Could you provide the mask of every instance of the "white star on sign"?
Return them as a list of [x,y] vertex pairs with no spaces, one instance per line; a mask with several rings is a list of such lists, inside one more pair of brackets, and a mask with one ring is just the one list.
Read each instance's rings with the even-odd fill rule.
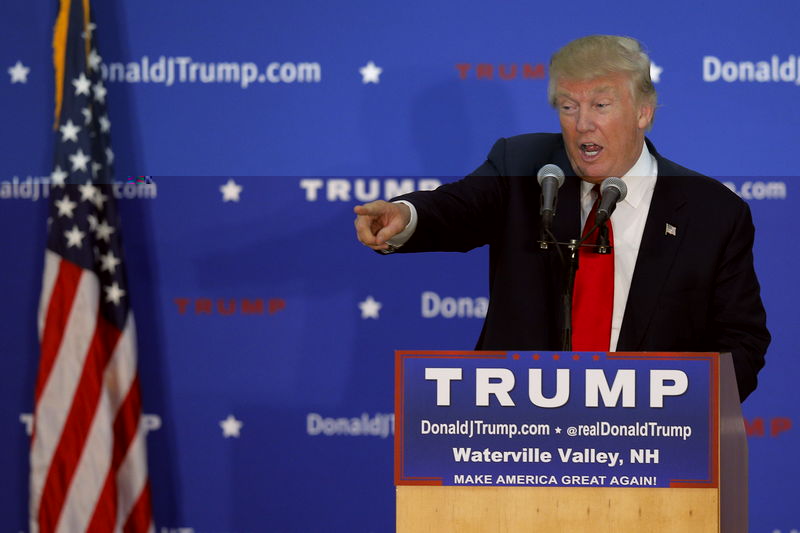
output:
[[114,282],[111,286],[103,287],[106,292],[106,302],[112,302],[116,305],[119,305],[122,297],[126,292],[118,286],[117,282]]
[[80,170],[87,173],[87,164],[90,160],[90,157],[82,152],[82,149],[79,148],[75,154],[68,156],[72,164],[72,172]]
[[80,248],[82,245],[82,240],[86,235],[84,232],[80,231],[77,225],[74,225],[72,229],[69,231],[64,232],[64,234],[67,238],[67,248],[74,246]]
[[358,305],[361,311],[361,318],[364,319],[370,318],[377,319],[379,318],[379,314],[382,304],[374,299],[370,294],[364,301],[359,303]]
[[71,141],[78,142],[77,133],[82,129],[78,126],[76,126],[70,119],[63,125],[59,129],[62,134],[62,142]]
[[238,185],[233,179],[229,179],[227,183],[219,188],[223,195],[223,202],[233,201],[237,203],[240,199],[240,195],[242,191],[242,186]]
[[557,434],[560,434],[562,430],[560,427],[556,427],[555,429],[555,433]]
[[60,200],[56,200],[54,203],[58,209],[59,216],[65,216],[69,218],[73,218],[73,211],[76,207],[77,203],[70,200],[69,196],[65,196]]
[[27,83],[27,78],[30,68],[25,66],[18,60],[14,66],[7,69],[7,70],[11,77],[11,83]]
[[64,187],[66,178],[68,177],[68,174],[64,171],[59,168],[61,167],[57,165],[50,177],[52,183],[54,187]]
[[96,226],[95,230],[96,236],[99,240],[103,240],[110,243],[110,238],[111,234],[115,231],[115,228],[107,224],[107,223],[104,219]]
[[235,416],[229,414],[227,418],[219,423],[221,427],[223,432],[223,436],[226,438],[232,437],[237,438],[240,436],[240,432],[243,425],[243,422],[235,418]]
[[88,60],[91,70],[96,71],[100,65],[102,61],[102,57],[98,53],[96,49],[92,49],[89,55]]
[[663,68],[657,65],[651,61],[650,68],[650,73],[651,79],[653,83],[659,83],[661,74],[663,70]]
[[83,71],[78,78],[72,80],[72,83],[75,88],[75,95],[77,96],[83,94],[89,96],[91,84],[90,80],[86,77]]
[[121,263],[121,260],[116,257],[110,250],[107,254],[100,256],[101,264],[102,262],[101,270],[108,271],[113,275],[117,266]]
[[105,103],[105,98],[107,94],[107,89],[103,85],[101,80],[93,88],[95,97],[94,95],[95,100],[103,104]]
[[380,81],[380,76],[383,69],[377,66],[373,61],[369,61],[365,66],[360,68],[359,71],[362,77],[362,84],[373,83],[378,84]]

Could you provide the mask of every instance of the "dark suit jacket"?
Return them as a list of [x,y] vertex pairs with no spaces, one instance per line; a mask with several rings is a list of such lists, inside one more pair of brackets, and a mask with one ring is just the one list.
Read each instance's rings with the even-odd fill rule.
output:
[[[720,183],[662,158],[648,140],[648,148],[658,162],[658,177],[635,268],[618,344],[617,351],[731,351],[741,399],[754,390],[770,338],[752,258],[754,230],[748,205]],[[558,164],[568,175],[560,192],[552,231],[561,242],[580,235],[580,180],[572,171],[560,134],[530,134],[497,140],[485,163],[468,177],[430,192],[417,192],[399,197],[413,202],[420,216],[415,234],[398,251],[464,251],[490,244],[489,308],[476,349],[560,349],[559,297],[563,281],[563,268],[554,250],[540,250],[540,188],[534,175],[546,163]],[[676,228],[675,236],[665,233],[667,223]]]

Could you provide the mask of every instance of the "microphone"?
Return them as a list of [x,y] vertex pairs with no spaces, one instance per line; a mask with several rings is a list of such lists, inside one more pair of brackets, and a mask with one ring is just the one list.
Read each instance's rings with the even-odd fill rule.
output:
[[555,164],[546,164],[538,171],[537,178],[542,190],[540,214],[542,218],[543,231],[549,230],[555,215],[558,190],[563,184],[565,180],[565,176],[563,170]]
[[604,225],[614,211],[618,202],[623,201],[627,194],[627,186],[621,178],[611,177],[603,181],[600,188],[600,193],[602,198],[596,214],[596,225],[600,226]]

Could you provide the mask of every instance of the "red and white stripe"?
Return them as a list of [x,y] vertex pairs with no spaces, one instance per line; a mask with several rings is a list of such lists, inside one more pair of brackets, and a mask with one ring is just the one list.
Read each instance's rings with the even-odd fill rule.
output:
[[154,531],[151,516],[144,433],[142,424],[133,315],[129,315],[123,332],[108,323],[99,312],[101,288],[96,274],[80,268],[48,250],[46,254],[44,279],[39,318],[41,357],[35,395],[34,429],[31,448],[30,511],[31,533],[64,533],[117,531],[134,533]]

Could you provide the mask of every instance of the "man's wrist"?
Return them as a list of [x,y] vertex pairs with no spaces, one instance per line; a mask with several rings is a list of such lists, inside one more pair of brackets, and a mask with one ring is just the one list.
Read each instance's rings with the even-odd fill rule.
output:
[[417,211],[413,204],[405,200],[398,200],[393,203],[406,205],[409,209],[410,213],[409,221],[404,229],[398,234],[387,240],[390,252],[399,248],[408,241],[416,229],[418,218]]

